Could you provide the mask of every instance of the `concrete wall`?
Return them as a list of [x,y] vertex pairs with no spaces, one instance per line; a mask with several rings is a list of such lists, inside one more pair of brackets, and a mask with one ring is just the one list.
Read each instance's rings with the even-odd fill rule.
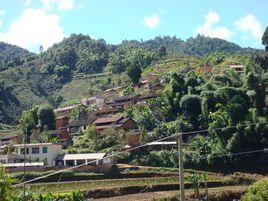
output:
[[[53,144],[51,145],[39,145],[27,147],[27,146],[25,147],[29,149],[29,154],[26,154],[26,159],[32,161],[44,161],[46,166],[52,166],[54,165],[54,161],[56,157],[60,154],[61,154],[62,150],[62,146],[61,145]],[[32,148],[39,148],[39,154],[33,154],[32,152]],[[24,149],[22,148],[18,148],[18,154],[19,156],[23,156],[22,150]],[[47,147],[47,153],[43,153],[43,147]]]

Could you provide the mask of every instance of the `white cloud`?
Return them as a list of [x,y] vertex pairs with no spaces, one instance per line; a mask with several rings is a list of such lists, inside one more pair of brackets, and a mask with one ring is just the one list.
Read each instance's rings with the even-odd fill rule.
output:
[[260,23],[255,17],[254,15],[250,14],[243,17],[242,17],[235,22],[235,25],[237,29],[241,31],[250,33],[253,38],[257,40],[261,40],[263,32],[264,31]]
[[233,34],[234,33],[225,27],[215,27],[214,25],[219,22],[220,22],[220,16],[215,12],[209,12],[205,17],[206,21],[205,22],[202,26],[198,26],[194,31],[195,31],[195,33],[211,37],[219,38],[224,39],[230,39]]
[[30,6],[32,2],[31,0],[20,0],[20,4],[21,3],[25,6]]
[[157,14],[153,14],[155,15],[149,16],[144,17],[143,24],[145,26],[151,29],[152,29],[158,26],[160,22],[160,18]]
[[12,22],[7,32],[3,33],[0,32],[0,41],[4,41],[13,44],[29,49],[37,47],[41,45],[46,49],[52,45],[56,42],[60,42],[64,37],[63,29],[60,25],[60,19],[58,15],[54,14],[49,14],[45,13],[45,11],[41,9],[36,9],[28,8],[23,11],[22,15]]
[[74,6],[74,0],[42,0],[43,6],[44,9],[49,10],[54,8],[55,7],[60,10],[69,10],[73,8]]

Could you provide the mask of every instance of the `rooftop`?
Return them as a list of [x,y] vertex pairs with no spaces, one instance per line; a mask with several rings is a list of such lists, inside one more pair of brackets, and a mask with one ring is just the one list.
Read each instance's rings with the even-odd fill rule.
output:
[[106,154],[107,153],[83,153],[81,154],[69,154],[61,155],[56,158],[56,160],[92,160],[103,159]]
[[113,116],[115,117],[109,117],[99,118],[95,121],[93,122],[94,124],[109,123],[117,122],[123,119],[125,117],[119,116],[120,117]]
[[153,98],[157,98],[157,95],[155,94],[148,94],[146,95],[141,95],[138,99],[138,100],[149,99]]
[[238,64],[234,64],[236,65],[229,65],[230,68],[244,68],[244,65]]
[[22,134],[16,133],[12,133],[14,134],[3,135],[5,136],[0,136],[0,140],[6,139],[14,137],[21,135]]
[[71,110],[77,107],[78,106],[79,106],[79,104],[77,105],[73,105],[61,108],[55,109],[55,112],[66,111]]
[[95,119],[76,119],[78,120],[74,120],[69,123],[66,127],[75,127],[86,126],[92,123]]
[[90,101],[95,101],[97,99],[104,99],[102,97],[98,96],[93,96],[95,97],[85,98],[81,99],[81,101],[85,101],[83,100]]
[[32,144],[24,144],[26,145],[22,144],[14,144],[13,147],[25,147],[23,146],[29,147],[44,146],[62,146],[58,144],[48,143],[34,143]]
[[139,96],[138,94],[129,94],[131,95],[127,95],[123,96],[113,99],[114,102],[122,101],[129,100],[133,99]]
[[66,116],[60,116],[55,119],[57,120],[58,119],[62,119],[67,118],[69,117],[65,115]]
[[148,146],[161,145],[175,145],[178,143],[176,141],[172,141],[168,142],[169,141],[164,141],[162,142],[155,142],[147,143]]

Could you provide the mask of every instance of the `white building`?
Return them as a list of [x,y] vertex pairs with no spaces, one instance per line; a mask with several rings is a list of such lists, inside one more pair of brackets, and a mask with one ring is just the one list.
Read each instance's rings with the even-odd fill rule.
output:
[[229,65],[229,68],[233,70],[239,74],[243,73],[244,71],[244,66],[242,65]]
[[104,101],[104,98],[97,96],[94,97],[81,99],[80,101],[82,105],[86,106],[90,106],[95,105],[99,108],[103,107],[105,99]]
[[[0,155],[0,162],[6,164],[11,164],[22,163],[24,160],[24,152],[26,149],[26,155],[25,153],[26,161],[30,163],[35,162],[44,162],[45,167],[46,166],[54,166],[55,164],[55,160],[62,152],[62,145],[49,143],[37,143],[33,144],[16,144],[9,147],[7,146],[0,147],[3,149],[6,149],[8,154],[4,155]],[[24,148],[25,145],[25,150]]]
[[56,158],[56,165],[60,166],[64,165],[63,166],[69,165],[67,166],[74,166],[83,164],[92,165],[102,165],[113,164],[114,162],[114,157],[107,157],[107,154],[105,153],[83,153],[79,154],[67,154],[61,155]]
[[[106,153],[93,153],[71,154],[63,154],[62,145],[58,144],[46,143],[38,143],[34,144],[17,144],[10,146],[5,145],[1,147],[1,151],[3,151],[7,154],[3,155],[0,155],[0,164],[8,168],[17,167],[17,168],[25,166],[28,167],[39,167],[44,166],[48,167],[59,166],[74,166],[84,164],[90,166],[94,166],[97,170],[101,166],[111,167],[111,165],[115,163],[114,157],[108,157]],[[26,160],[24,164],[24,156]]]

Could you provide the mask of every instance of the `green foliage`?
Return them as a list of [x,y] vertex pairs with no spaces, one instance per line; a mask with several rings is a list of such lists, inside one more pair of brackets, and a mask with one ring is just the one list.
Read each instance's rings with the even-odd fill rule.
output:
[[130,78],[133,84],[136,85],[138,84],[141,77],[142,70],[141,69],[138,65],[133,64],[131,65],[127,68],[127,74]]
[[150,65],[152,61],[157,59],[156,53],[153,51],[147,49],[137,48],[131,47],[131,48],[122,46],[118,48],[113,52],[110,54],[109,61],[108,65],[113,73],[121,73],[126,71],[129,66],[136,65],[143,69]]
[[21,65],[27,61],[31,60],[34,56],[34,54],[29,52],[28,50],[12,45],[2,42],[0,42],[0,71],[7,70],[5,69],[11,68],[16,66]]
[[[72,71],[76,70],[79,72],[88,73],[92,74],[93,73],[101,72],[108,61],[108,51],[107,46],[104,40],[100,39],[101,40],[96,40],[92,39],[88,36],[80,34],[76,35],[77,34],[73,34],[68,38],[64,39],[60,44],[57,44],[50,48],[45,52],[43,53],[43,57],[44,61],[50,65],[47,65],[48,72],[52,73],[55,72],[59,76],[68,75],[69,78]],[[61,66],[65,66],[64,68]]]
[[84,201],[85,197],[84,199],[84,196],[82,192],[78,190],[79,191],[73,191],[71,195],[71,200],[74,201]]
[[134,106],[128,113],[135,121],[139,126],[140,127],[144,128],[146,131],[150,131],[154,128],[155,128],[158,123],[159,123],[155,116],[153,112],[148,106],[144,105],[136,105],[138,106]]
[[180,107],[181,107],[184,112],[185,110],[185,116],[187,117],[193,122],[196,117],[201,113],[201,107],[200,96],[198,95],[185,95],[181,98],[180,103]]
[[158,50],[158,54],[160,58],[162,58],[166,56],[167,55],[166,48],[162,45],[161,45]]
[[268,200],[268,179],[263,179],[259,181],[258,181],[249,187],[247,191],[243,197],[242,196],[242,201],[263,201]]
[[192,183],[192,188],[194,189],[194,193],[195,199],[199,199],[199,194],[200,196],[199,190],[200,192],[201,184],[202,176],[200,175],[194,174],[189,175],[187,178],[186,176],[186,180]]
[[268,26],[267,26],[264,33],[262,37],[262,43],[265,47],[265,50],[268,51]]
[[0,200],[3,201],[8,201],[14,199],[16,195],[16,189],[12,186],[14,181],[13,179],[9,177],[9,176],[6,172],[4,167],[0,166]]
[[113,128],[108,128],[100,132],[95,132],[94,136],[93,137],[93,142],[92,149],[97,152],[103,150],[108,149],[107,151],[119,150],[122,146],[122,142],[124,141],[125,136],[125,132],[122,130],[117,130]]
[[183,52],[188,54],[202,56],[215,52],[233,53],[242,50],[239,46],[233,43],[228,42],[224,40],[216,38],[212,38],[199,35],[195,38],[192,38],[192,37],[186,40],[183,44],[182,48]]
[[39,121],[39,126],[41,130],[44,130],[44,127],[47,126],[49,130],[54,130],[55,128],[55,116],[54,111],[52,107],[48,105],[42,105],[44,106],[40,106],[40,108],[38,110],[37,114]]
[[225,58],[226,57],[224,53],[220,52],[214,52],[210,54],[205,57],[205,63],[208,64],[213,65],[217,65],[223,62]]

